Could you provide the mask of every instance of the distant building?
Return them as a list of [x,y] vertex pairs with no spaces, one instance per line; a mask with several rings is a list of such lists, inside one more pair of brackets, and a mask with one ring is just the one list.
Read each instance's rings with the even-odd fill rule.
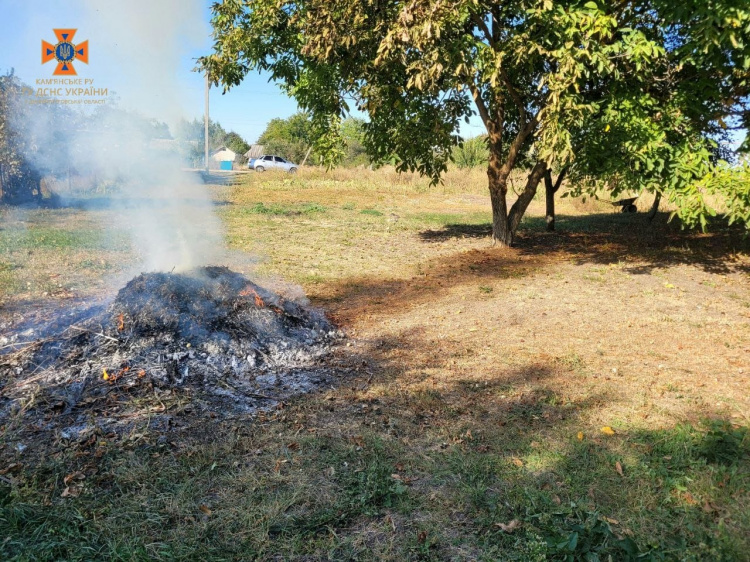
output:
[[222,146],[211,153],[210,160],[213,168],[218,168],[222,170],[233,170],[233,165],[237,158],[237,154],[226,146]]
[[265,154],[265,145],[253,144],[250,148],[244,155],[248,160],[262,156]]
[[221,146],[213,152],[211,154],[211,159],[217,162],[233,162],[237,159],[237,154],[233,151],[225,146]]

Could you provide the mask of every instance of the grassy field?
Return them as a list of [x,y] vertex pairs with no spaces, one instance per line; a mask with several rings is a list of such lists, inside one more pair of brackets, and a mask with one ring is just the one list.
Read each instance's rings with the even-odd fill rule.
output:
[[[663,214],[650,225],[643,214],[616,214],[606,202],[559,201],[558,234],[544,232],[543,200],[533,201],[515,249],[493,248],[489,239],[489,203],[482,171],[451,171],[444,184],[430,189],[425,180],[384,170],[310,171],[296,175],[244,174],[238,186],[211,186],[226,232],[232,268],[255,274],[261,283],[293,295],[302,291],[350,336],[335,359],[351,373],[334,386],[252,419],[185,418],[181,429],[165,436],[141,428],[129,436],[98,435],[83,442],[34,442],[27,427],[19,451],[19,427],[2,427],[0,466],[0,559],[18,560],[750,560],[750,261],[747,241],[738,233],[720,229],[705,235],[682,231]],[[30,314],[43,316],[66,302],[107,298],[135,269],[136,255],[122,229],[123,218],[107,210],[49,209],[20,211],[0,208],[0,331]]]

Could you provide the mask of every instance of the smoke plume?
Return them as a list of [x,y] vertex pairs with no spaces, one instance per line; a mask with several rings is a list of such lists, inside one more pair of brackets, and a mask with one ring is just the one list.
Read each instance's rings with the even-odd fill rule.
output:
[[[18,124],[32,140],[27,156],[38,169],[59,176],[65,172],[92,178],[97,184],[109,186],[105,203],[120,217],[118,227],[126,229],[141,260],[140,271],[183,271],[203,265],[221,263],[224,257],[222,226],[214,212],[212,200],[199,175],[182,170],[186,164],[173,143],[166,139],[155,141],[153,131],[143,126],[151,120],[174,126],[180,118],[195,116],[203,107],[190,107],[185,99],[183,86],[188,54],[205,43],[208,35],[201,3],[195,0],[135,0],[107,3],[85,0],[86,13],[80,29],[95,30],[100,40],[92,43],[92,51],[96,53],[86,71],[95,77],[98,61],[117,71],[116,94],[94,110],[72,110],[38,104],[18,115]],[[102,197],[89,200],[89,204],[102,205]],[[76,203],[87,205],[84,197]],[[50,126],[50,118],[58,120]]]

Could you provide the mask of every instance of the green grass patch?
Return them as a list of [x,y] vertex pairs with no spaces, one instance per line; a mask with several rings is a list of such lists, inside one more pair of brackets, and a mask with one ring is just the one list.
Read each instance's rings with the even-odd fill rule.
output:
[[99,230],[74,230],[49,227],[32,226],[24,229],[19,228],[0,231],[0,252],[9,252],[24,249],[51,250],[62,251],[79,249],[98,250],[126,250],[129,244],[127,236],[123,233],[105,233]]
[[248,207],[243,207],[240,212],[244,214],[251,214],[275,216],[283,216],[290,217],[305,214],[325,213],[328,209],[322,205],[312,202],[293,204],[267,204],[260,202]]

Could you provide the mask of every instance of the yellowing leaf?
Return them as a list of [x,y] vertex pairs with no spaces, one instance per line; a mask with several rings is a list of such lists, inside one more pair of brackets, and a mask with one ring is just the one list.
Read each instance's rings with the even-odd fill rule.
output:
[[623,469],[621,464],[618,460],[615,464],[615,468],[617,472],[620,476],[624,476]]
[[502,523],[496,523],[495,525],[503,531],[507,533],[511,533],[515,530],[520,527],[521,524],[519,520],[515,519],[506,524]]
[[609,426],[605,426],[601,428],[601,432],[607,435],[615,435],[615,431]]
[[580,431],[577,434],[577,438],[580,442],[581,441],[584,439],[584,433]]
[[675,287],[674,285],[668,282],[666,282],[665,281],[664,286],[669,289],[674,289]]
[[609,132],[611,128],[609,124],[607,124],[605,128],[605,132]]
[[102,369],[103,373],[103,377],[102,375],[103,380],[109,380],[110,377],[106,369]]
[[513,457],[512,460],[513,464],[518,467],[522,467],[523,465],[523,461],[520,459],[516,457]]
[[209,516],[212,514],[212,510],[205,505],[201,504],[199,507],[200,511],[204,513],[205,515]]

